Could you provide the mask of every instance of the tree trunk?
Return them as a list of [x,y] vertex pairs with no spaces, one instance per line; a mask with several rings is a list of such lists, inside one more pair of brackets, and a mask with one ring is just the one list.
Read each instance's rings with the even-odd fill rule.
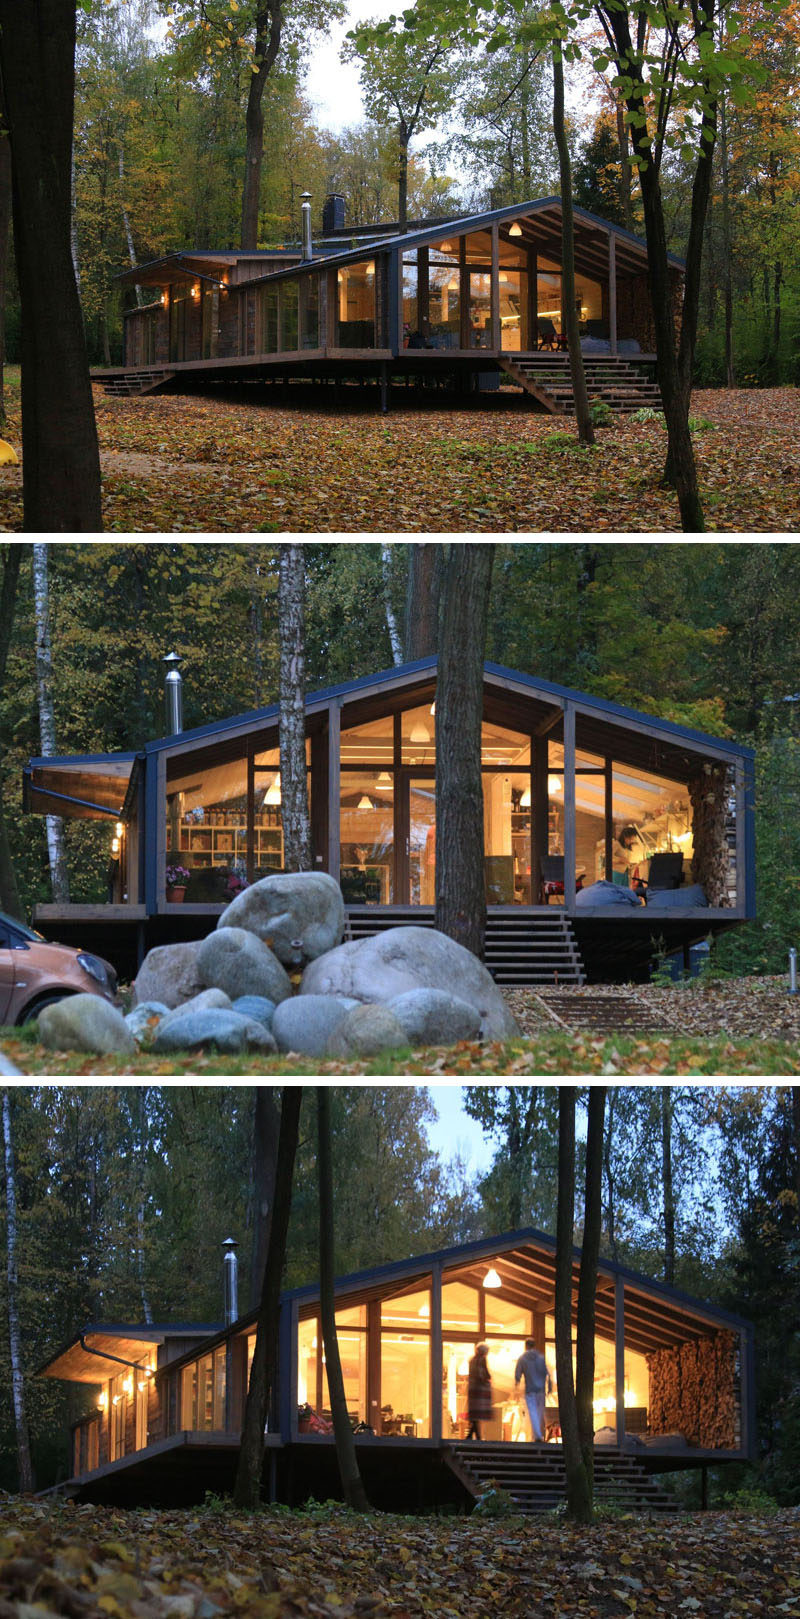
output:
[[74,85],[75,7],[60,0],[30,0],[22,8],[13,0],[0,0],[0,65],[13,160],[13,216],[21,308],[22,423],[24,526],[27,532],[100,532],[102,525],[99,453],[81,310],[70,252],[70,179]]
[[[0,552],[2,563],[2,581],[0,585],[0,697],[3,692],[8,655],[11,641],[21,562],[26,549],[17,542],[9,542]],[[0,909],[19,919],[24,919],[4,817],[3,798],[3,753],[0,745]]]
[[444,561],[443,546],[438,543],[419,543],[411,541],[408,545],[408,577],[406,601],[405,650],[405,661],[409,662],[435,655],[438,647],[438,623]]
[[594,1425],[593,1401],[594,1391],[595,1325],[597,1277],[602,1218],[602,1192],[604,1121],[606,1087],[592,1085],[589,1092],[585,1176],[584,1214],[577,1315],[576,1382],[577,1419],[580,1447],[590,1500],[593,1496]]
[[75,175],[74,140],[72,141],[70,156],[70,253],[76,286],[79,298],[81,294],[81,281],[78,232]]
[[253,1191],[250,1308],[257,1309],[261,1297],[269,1243],[271,1216],[275,1191],[280,1116],[274,1087],[258,1086],[254,1090],[253,1147],[252,1177]]
[[305,583],[303,546],[299,544],[282,544],[279,549],[280,723],[281,805],[284,848],[284,869],[289,872],[308,871],[312,868],[305,746]]
[[4,398],[5,319],[7,284],[8,254],[11,218],[12,186],[11,151],[6,130],[0,130],[0,426],[4,425],[6,418]]
[[18,1239],[16,1185],[12,1133],[11,1109],[9,1091],[4,1089],[2,1104],[5,1170],[6,1209],[7,1283],[7,1300],[12,1392],[18,1463],[19,1488],[22,1493],[30,1493],[34,1488],[34,1482],[25,1406],[19,1313],[17,1246]]
[[[48,561],[48,545],[40,542],[33,545],[33,574],[36,642],[36,667],[41,749],[44,756],[55,756],[57,752],[52,684],[53,674],[50,623]],[[55,903],[69,903],[69,880],[64,845],[64,824],[61,816],[47,815],[46,826],[52,896]]]
[[146,1283],[145,1244],[145,1203],[147,1156],[148,1117],[147,1108],[148,1086],[140,1086],[136,1092],[137,1115],[136,1148],[137,1172],[138,1183],[136,1260],[137,1264],[137,1275],[144,1319],[148,1325],[152,1325],[153,1319]]
[[234,1490],[234,1501],[237,1506],[253,1510],[259,1503],[263,1462],[264,1436],[271,1394],[274,1390],[278,1365],[279,1344],[278,1340],[280,1295],[285,1258],[302,1093],[302,1086],[282,1087],[281,1114],[275,1192],[266,1264],[257,1325],[256,1341],[245,1411],[245,1418]]
[[333,1420],[337,1459],[346,1505],[357,1511],[369,1511],[369,1504],[358,1466],[353,1433],[347,1407],[335,1319],[334,1215],[330,1105],[330,1090],[321,1085],[317,1090],[318,1136],[320,1313],[330,1401]]
[[391,596],[392,553],[390,545],[384,543],[381,547],[382,575],[386,622],[390,640],[393,662],[395,666],[400,666],[404,661],[403,650]]
[[406,231],[407,226],[408,156],[410,133],[406,126],[405,121],[401,120],[398,133],[398,228],[401,233]]
[[435,927],[479,956],[483,954],[486,919],[483,800],[481,770],[481,740],[483,663],[494,544],[454,543],[450,546],[445,579],[436,700],[436,748]]
[[634,231],[632,200],[630,150],[627,130],[624,114],[624,106],[621,94],[614,92],[614,98],[620,166],[620,198],[625,228]]
[[564,1085],[559,1091],[558,1176],[555,1295],[555,1326],[559,1421],[566,1478],[567,1510],[570,1517],[581,1523],[590,1523],[592,1519],[592,1497],[581,1451],[572,1357],[572,1315],[575,1176],[575,1087]]
[[[137,266],[137,262],[134,243],[127,210],[122,202],[121,207],[123,225],[128,249],[129,263],[134,270]],[[124,177],[124,145],[120,142],[118,158],[118,167],[119,181],[121,190]],[[137,283],[134,289],[138,308],[144,305],[143,288]]]
[[269,0],[268,4],[256,13],[255,64],[258,70],[251,74],[246,111],[246,133],[245,172],[242,201],[241,246],[243,250],[256,250],[258,245],[258,224],[263,153],[263,97],[266,81],[280,49],[283,20],[281,0]]
[[670,1087],[660,1087],[660,1105],[662,1148],[662,1175],[664,1242],[664,1283],[669,1286],[674,1286],[675,1276],[675,1210],[672,1165],[672,1143],[673,1099]]
[[603,1159],[606,1190],[606,1228],[611,1258],[614,1262],[618,1261],[616,1234],[616,1190],[612,1164],[614,1129],[614,1116],[616,1104],[615,1095],[613,1089],[608,1096],[608,1122],[604,1137]]
[[731,390],[734,386],[733,339],[732,256],[732,240],[730,206],[730,173],[727,131],[727,98],[723,95],[720,102],[720,122],[719,126],[722,204],[723,264],[725,386]]
[[591,420],[575,301],[574,225],[571,166],[565,124],[563,62],[559,45],[553,44],[553,120],[554,134],[559,160],[562,225],[562,291],[563,319],[568,345],[575,411],[580,443],[588,445],[594,444],[594,432]]

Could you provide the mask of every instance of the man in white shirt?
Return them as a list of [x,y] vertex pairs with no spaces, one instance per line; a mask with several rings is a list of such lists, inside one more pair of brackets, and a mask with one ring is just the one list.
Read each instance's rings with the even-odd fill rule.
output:
[[545,1404],[545,1397],[552,1387],[552,1381],[544,1356],[537,1348],[534,1340],[528,1337],[525,1344],[525,1352],[519,1357],[515,1370],[515,1392],[519,1395],[520,1385],[524,1380],[525,1398],[532,1430],[532,1439],[539,1441],[544,1440]]

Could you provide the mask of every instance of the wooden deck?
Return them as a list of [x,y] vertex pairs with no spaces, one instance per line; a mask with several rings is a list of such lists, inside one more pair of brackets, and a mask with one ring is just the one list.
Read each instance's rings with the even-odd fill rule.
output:
[[[526,1497],[524,1510],[546,1510],[563,1496],[563,1458],[560,1446],[449,1441],[358,1435],[355,1439],[359,1465],[371,1503],[379,1509],[407,1511],[469,1510],[489,1475],[500,1477],[501,1470],[510,1488]],[[57,1488],[78,1501],[129,1507],[147,1505],[169,1507],[199,1504],[209,1491],[223,1496],[233,1490],[239,1449],[238,1435],[182,1431],[80,1477],[67,1479]],[[271,1434],[266,1436],[262,1490],[265,1498],[298,1507],[311,1497],[321,1501],[342,1497],[333,1435],[303,1435],[288,1443]],[[600,1493],[633,1506],[633,1495],[653,1503],[657,1492],[646,1484],[653,1473],[741,1461],[741,1453],[666,1448],[660,1453],[657,1440],[634,1452],[596,1446],[596,1463],[603,1485]]]

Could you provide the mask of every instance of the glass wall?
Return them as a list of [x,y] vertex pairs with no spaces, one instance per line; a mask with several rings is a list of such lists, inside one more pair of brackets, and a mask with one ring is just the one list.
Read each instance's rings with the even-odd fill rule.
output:
[[298,347],[299,295],[299,285],[297,281],[287,279],[280,284],[280,351],[296,351]]
[[279,334],[278,329],[278,285],[260,287],[257,291],[257,319],[259,324],[258,351],[264,353],[274,353],[278,351]]
[[319,344],[319,317],[320,277],[316,275],[306,275],[300,283],[301,343],[303,348],[317,348]]
[[[609,879],[624,887],[648,880],[651,857],[658,853],[682,853],[684,877],[687,881],[693,848],[691,828],[692,811],[687,786],[664,777],[629,766],[612,763],[612,867]],[[605,777],[602,757],[578,750],[576,754],[576,873],[586,885],[606,877],[605,816]],[[563,746],[559,743],[551,743],[549,753],[548,790],[549,800],[549,853],[563,853],[564,790],[563,785]]]
[[340,269],[337,273],[338,330],[336,342],[340,348],[372,348],[376,346],[376,310],[375,261],[367,261]]
[[391,904],[394,899],[394,791],[392,774],[373,770],[342,771],[340,819],[340,882],[345,903],[353,904]]
[[[603,288],[602,283],[576,272],[575,283],[575,295],[580,331],[587,336],[608,336],[608,328],[603,305]],[[540,255],[538,259],[537,304],[537,316],[552,321],[557,331],[561,331],[563,327],[562,282],[560,265],[544,258]]]
[[174,769],[185,772],[167,781],[166,856],[167,891],[191,902],[224,902],[232,897],[246,881],[247,839],[247,760],[244,755],[234,760],[204,768],[196,763],[188,766],[176,759]]
[[380,1395],[380,1432],[407,1437],[430,1437],[430,1289],[426,1287],[381,1303]]
[[226,1367],[226,1349],[222,1346],[211,1353],[203,1356],[183,1369],[181,1373],[181,1409],[180,1428],[192,1431],[225,1431]]
[[438,349],[461,348],[461,320],[460,263],[458,242],[451,243],[443,242],[440,248],[430,248],[428,255],[428,307],[429,335],[432,345]]
[[[367,1421],[367,1335],[366,1307],[358,1307],[336,1312],[337,1335],[347,1407],[353,1422]],[[314,1317],[298,1325],[298,1405],[301,1412],[300,1431],[308,1431],[308,1416],[311,1412],[330,1418],[331,1405],[321,1327],[318,1317]]]

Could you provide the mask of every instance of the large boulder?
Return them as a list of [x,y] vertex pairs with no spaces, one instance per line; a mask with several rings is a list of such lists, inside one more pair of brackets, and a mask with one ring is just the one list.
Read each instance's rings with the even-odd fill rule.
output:
[[207,1007],[198,1009],[179,1009],[161,1023],[157,1029],[150,1049],[154,1054],[202,1048],[212,1046],[222,1053],[229,1054],[252,1050],[274,1054],[277,1048],[271,1033],[260,1023],[242,1016],[229,1008]]
[[121,1012],[105,999],[93,994],[80,994],[67,997],[42,1009],[37,1020],[38,1037],[48,1050],[75,1051],[103,1055],[133,1055],[138,1048]]
[[242,926],[229,926],[211,934],[202,941],[197,958],[198,973],[204,985],[221,987],[232,1000],[249,995],[267,998],[277,1005],[292,994],[292,985],[288,975],[272,950],[255,932]]
[[300,994],[345,995],[364,1002],[389,1003],[406,992],[422,988],[439,989],[475,1008],[480,1017],[480,1037],[489,1040],[511,1039],[520,1034],[517,1025],[486,967],[469,951],[437,930],[410,926],[393,928],[374,936],[344,944],[306,967],[300,987]]
[[192,998],[204,986],[198,977],[197,958],[203,941],[190,941],[156,947],[147,953],[135,981],[133,992],[133,1006],[148,1001],[159,1001],[171,1009]]
[[361,1004],[356,1000],[337,996],[305,995],[286,1000],[275,1011],[271,1027],[279,1050],[309,1056],[321,1056],[325,1054],[329,1040],[334,1030],[350,1010]]
[[452,1045],[461,1040],[472,1041],[480,1037],[481,1015],[475,1006],[443,990],[421,988],[408,991],[388,1002],[389,1009],[403,1026],[408,1045]]
[[348,1058],[365,1058],[406,1046],[408,1042],[403,1026],[386,1005],[376,1004],[358,1004],[344,1016],[333,1030],[328,1042],[327,1055],[331,1057]]
[[270,947],[280,961],[287,965],[298,965],[304,961],[312,961],[337,946],[343,937],[345,920],[344,904],[339,886],[328,874],[321,872],[277,873],[257,882],[237,896],[218,919],[218,929],[243,928],[255,934]]

